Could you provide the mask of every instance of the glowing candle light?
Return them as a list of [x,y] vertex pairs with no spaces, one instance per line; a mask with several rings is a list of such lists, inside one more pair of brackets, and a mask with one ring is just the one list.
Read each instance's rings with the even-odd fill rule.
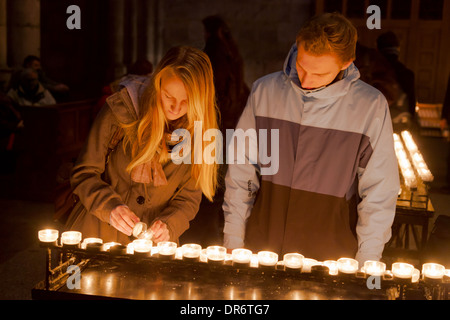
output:
[[59,236],[59,232],[58,230],[50,229],[46,229],[38,231],[38,235],[39,241],[43,242],[44,243],[51,243],[56,242]]
[[283,256],[283,261],[286,268],[293,269],[301,269],[303,262],[304,256],[298,253],[288,253]]
[[394,276],[395,277],[403,279],[411,279],[414,271],[414,266],[410,264],[397,262],[392,264],[392,272]]
[[171,258],[175,256],[176,251],[177,247],[177,243],[169,241],[161,241],[163,242],[158,242],[157,246],[160,257],[167,258]]
[[73,231],[65,231],[67,232],[63,232],[61,236],[61,244],[64,245],[74,246],[79,245],[82,239],[82,235],[81,232]]
[[127,245],[127,251],[126,249],[127,254],[133,254],[134,252],[134,245],[132,242]]
[[337,275],[339,270],[338,269],[338,265],[337,261],[333,260],[327,260],[323,262],[323,265],[329,268],[329,274],[332,275]]
[[221,246],[208,246],[206,249],[206,254],[208,261],[223,261],[225,260],[226,252],[227,251],[225,247]]
[[400,170],[404,179],[405,185],[408,189],[412,189],[417,188],[417,180],[416,178],[410,162],[405,151],[402,143],[398,134],[394,133],[393,135],[394,141],[394,147],[396,155],[400,168]]
[[374,261],[370,260],[364,262],[364,271],[367,275],[376,276],[382,276],[386,270],[386,264],[382,262],[378,261]]
[[258,255],[252,253],[250,263],[250,267],[254,268],[258,268],[259,260]]
[[449,278],[450,278],[450,269],[446,269],[444,272],[444,277]]
[[202,248],[200,245],[191,243],[190,244],[186,244],[182,245],[182,253],[183,259],[188,259],[197,260],[199,259]]
[[337,260],[338,268],[339,272],[347,274],[353,274],[357,272],[358,268],[358,261],[354,259],[348,258],[341,258]]
[[258,257],[258,261],[260,266],[274,267],[277,263],[278,261],[278,254],[275,253],[270,251],[261,251],[257,253]]
[[139,254],[150,255],[150,254],[152,247],[152,241],[147,239],[137,239],[132,242],[133,244],[134,254],[138,253]]
[[412,283],[417,283],[419,281],[420,277],[420,270],[419,270],[415,268],[412,275]]
[[103,244],[103,240],[99,238],[85,238],[81,244],[81,248],[84,249],[86,249],[88,244],[95,243]]
[[306,273],[310,273],[311,271],[311,267],[315,265],[320,265],[321,263],[314,259],[308,258],[304,258],[302,267],[301,272]]
[[178,247],[176,250],[175,255],[175,259],[180,260],[182,259],[183,255],[183,249],[182,247]]
[[202,249],[200,253],[200,259],[199,257],[200,262],[206,262],[204,263],[208,262],[207,254],[206,253],[206,249]]
[[121,245],[120,243],[116,242],[106,242],[108,243],[104,243],[103,246],[102,250],[104,251],[108,251],[112,248],[111,247],[119,245]]
[[427,166],[424,160],[422,155],[418,149],[416,144],[410,132],[405,130],[401,132],[401,135],[415,167],[420,178],[425,182],[433,182],[434,178]]
[[252,255],[252,251],[248,250],[249,249],[238,248],[232,250],[232,258],[233,264],[240,264],[244,265],[247,264],[249,265],[251,261]]
[[426,263],[422,265],[422,273],[426,278],[433,279],[442,279],[444,275],[445,269],[446,268],[442,265],[434,263]]

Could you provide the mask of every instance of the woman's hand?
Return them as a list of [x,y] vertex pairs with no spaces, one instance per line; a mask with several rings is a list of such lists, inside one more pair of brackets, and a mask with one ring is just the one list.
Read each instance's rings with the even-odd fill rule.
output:
[[150,228],[153,232],[154,234],[152,240],[156,243],[164,241],[169,241],[170,237],[169,230],[166,223],[165,223],[160,220],[156,220]]
[[110,224],[119,231],[129,236],[132,234],[132,231],[135,224],[141,220],[125,205],[121,205],[112,210],[110,216]]

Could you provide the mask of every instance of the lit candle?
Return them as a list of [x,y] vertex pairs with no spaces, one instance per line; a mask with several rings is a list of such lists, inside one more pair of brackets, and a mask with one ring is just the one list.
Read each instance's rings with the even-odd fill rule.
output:
[[206,253],[207,259],[208,261],[217,262],[222,262],[225,260],[226,252],[227,251],[225,247],[221,246],[208,246],[206,249]]
[[446,268],[442,265],[434,263],[424,263],[422,267],[422,273],[426,278],[433,279],[442,279],[444,275],[445,269]]
[[408,189],[413,189],[417,187],[417,180],[416,178],[410,162],[405,151],[402,143],[398,134],[394,133],[393,135],[394,141],[394,147],[399,166],[404,179],[405,185]]
[[111,247],[118,245],[122,245],[120,243],[116,242],[106,242],[108,243],[104,243],[103,246],[102,250],[104,251],[108,251],[112,248]]
[[303,262],[304,256],[298,253],[288,253],[283,256],[283,261],[286,268],[293,269],[301,269]]
[[133,241],[133,244],[134,254],[143,255],[150,255],[150,254],[152,247],[152,241],[147,239],[137,239]]
[[132,242],[128,244],[127,247],[127,254],[133,254],[134,252],[134,245]]
[[183,249],[182,247],[178,247],[176,250],[175,255],[175,259],[180,260],[183,258]]
[[163,242],[158,242],[157,246],[158,250],[159,256],[163,258],[174,258],[175,256],[176,251],[177,247],[177,243],[169,241],[161,241]]
[[109,251],[111,254],[118,255],[123,255],[127,253],[127,247],[121,244],[118,244],[111,247],[110,247]]
[[273,267],[277,264],[278,260],[278,254],[275,253],[270,251],[262,251],[258,252],[258,261],[260,266]]
[[341,258],[337,260],[338,267],[338,271],[342,273],[349,274],[353,274],[357,272],[358,268],[358,261],[354,259],[348,258]]
[[232,260],[233,264],[246,265],[250,265],[251,260],[252,256],[252,251],[248,250],[249,249],[238,248],[237,249],[233,249],[232,252],[231,257],[232,255]]
[[85,238],[81,244],[81,248],[84,249],[86,249],[88,244],[95,243],[103,244],[103,240],[99,238]]
[[200,262],[206,262],[204,263],[208,262],[206,251],[206,249],[202,249],[200,253],[200,259],[199,257]]
[[79,245],[82,239],[82,235],[81,232],[73,231],[65,231],[67,232],[63,232],[61,236],[61,243],[64,247],[64,245],[71,246],[75,246]]
[[303,273],[310,273],[311,271],[311,267],[315,265],[320,265],[321,263],[314,259],[308,258],[304,258],[302,262],[303,263],[301,271]]
[[59,236],[59,232],[58,230],[50,229],[46,229],[38,231],[38,235],[39,241],[40,241],[44,243],[55,243],[57,240]]
[[446,269],[444,272],[444,276],[447,277],[449,277],[450,279],[450,269]]
[[382,276],[386,270],[386,264],[382,262],[378,261],[374,261],[370,260],[364,262],[364,271],[367,275],[374,276]]
[[253,268],[258,268],[259,260],[258,255],[252,253],[250,261],[250,267]]
[[427,166],[424,160],[422,155],[418,149],[416,144],[410,132],[405,130],[401,132],[402,138],[409,153],[413,163],[421,179],[425,182],[433,182],[434,178]]
[[327,260],[323,262],[323,265],[329,268],[329,274],[332,275],[337,275],[339,270],[338,269],[338,265],[337,261],[333,260]]
[[414,271],[414,266],[410,264],[397,262],[392,264],[392,272],[395,278],[396,277],[402,279],[411,279]]
[[182,253],[183,259],[193,260],[197,260],[199,259],[202,248],[200,245],[191,243],[190,244],[186,244],[182,245]]
[[419,281],[420,277],[420,270],[419,270],[415,268],[412,275],[412,283],[417,283]]

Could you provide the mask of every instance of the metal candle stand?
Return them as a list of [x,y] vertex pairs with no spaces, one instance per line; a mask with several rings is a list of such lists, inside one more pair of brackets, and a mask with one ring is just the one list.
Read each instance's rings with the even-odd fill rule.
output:
[[[165,257],[154,254],[143,255],[126,253],[126,250],[119,250],[100,251],[99,245],[88,245],[85,249],[81,249],[79,245],[59,245],[55,242],[49,243],[41,242],[41,247],[46,249],[45,291],[57,291],[63,286],[68,278],[67,269],[70,265],[77,265],[82,271],[90,260],[117,260],[143,267],[150,265],[157,265],[170,268],[174,270],[188,270],[196,274],[220,274],[221,278],[237,281],[243,280],[247,277],[267,281],[274,281],[285,279],[320,282],[331,286],[344,288],[350,286],[357,286],[370,291],[367,286],[370,275],[360,271],[348,274],[340,272],[336,275],[329,275],[329,268],[323,265],[312,266],[310,272],[301,272],[301,269],[291,269],[279,263],[274,266],[251,266],[251,264],[235,263],[231,260],[225,260],[221,262],[213,261],[187,260],[176,258],[174,254],[171,258]],[[396,278],[388,269],[379,279],[381,288],[385,289],[387,298],[393,300],[407,300],[409,291],[421,292],[422,299],[433,300],[448,300],[449,296],[450,279],[447,275],[440,279],[430,279],[423,276],[414,284],[411,279],[404,279]],[[58,263],[57,267],[52,268],[53,253],[57,253]]]

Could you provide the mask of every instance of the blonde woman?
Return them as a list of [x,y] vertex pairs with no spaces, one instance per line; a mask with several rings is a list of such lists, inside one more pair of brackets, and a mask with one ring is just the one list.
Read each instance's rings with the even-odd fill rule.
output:
[[[65,228],[82,232],[83,237],[98,237],[106,241],[114,241],[124,244],[130,242],[133,226],[139,221],[145,222],[154,232],[154,242],[171,240],[178,241],[179,236],[189,228],[189,221],[195,217],[203,194],[211,201],[215,193],[217,182],[217,163],[208,164],[204,163],[197,164],[192,160],[194,152],[188,153],[189,147],[182,148],[177,156],[190,157],[192,161],[183,161],[179,164],[172,160],[171,151],[177,143],[187,143],[187,139],[179,141],[171,135],[177,129],[186,129],[194,138],[194,121],[201,121],[203,133],[209,129],[217,129],[217,110],[211,65],[207,56],[200,50],[189,47],[176,47],[169,50],[159,63],[151,77],[136,79],[122,84],[123,89],[107,99],[106,103],[95,120],[86,143],[72,171],[71,182],[74,192],[80,200],[68,220]],[[120,142],[112,152],[108,153],[108,147],[112,138],[118,131]],[[195,150],[192,138],[190,150]],[[202,152],[206,146],[202,142]]]

